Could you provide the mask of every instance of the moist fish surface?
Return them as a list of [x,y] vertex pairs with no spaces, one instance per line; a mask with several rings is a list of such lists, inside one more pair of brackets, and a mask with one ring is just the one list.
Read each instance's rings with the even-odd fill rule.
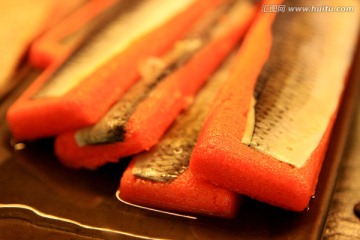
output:
[[108,143],[125,140],[126,126],[128,120],[138,104],[145,99],[158,84],[172,73],[180,68],[190,60],[192,56],[198,52],[212,37],[218,31],[217,23],[222,16],[234,6],[235,1],[231,0],[216,10],[205,19],[195,26],[185,39],[178,41],[172,50],[166,54],[163,58],[149,59],[142,67],[142,72],[143,78],[128,91],[108,112],[96,125],[86,128],[78,130],[76,134],[76,140],[79,146],[94,144]]
[[135,164],[132,173],[139,178],[161,182],[170,182],[178,177],[177,176],[187,170],[191,156],[192,151],[195,145],[197,138],[209,109],[210,105],[218,91],[227,78],[230,66],[231,66],[231,60],[227,60],[214,75],[198,94],[190,107],[178,117],[166,134],[156,146],[148,152],[137,155]]
[[[242,141],[252,148],[297,167],[303,166],[310,155],[320,141],[336,108],[343,89],[344,82],[343,77],[346,73],[353,54],[352,44],[346,46],[340,45],[345,35],[351,43],[356,38],[357,26],[351,13],[340,13],[320,12],[312,13],[304,12],[291,12],[279,13],[272,27],[274,38],[270,57],[263,69],[257,81],[254,96],[256,103],[254,108],[252,121],[248,121],[248,127],[254,131],[249,131],[251,136],[245,135]],[[292,7],[298,6],[304,1],[285,1],[286,7]],[[318,1],[317,4],[326,4],[326,1]]]

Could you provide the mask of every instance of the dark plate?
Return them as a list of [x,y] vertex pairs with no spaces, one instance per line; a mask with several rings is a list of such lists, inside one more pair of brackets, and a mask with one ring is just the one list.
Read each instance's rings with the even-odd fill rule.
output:
[[115,196],[121,174],[128,160],[123,160],[118,164],[109,164],[95,171],[79,170],[68,169],[59,163],[53,153],[53,139],[48,139],[30,143],[11,145],[11,135],[5,123],[5,112],[8,106],[31,81],[36,73],[29,69],[16,89],[9,93],[7,98],[1,102],[0,113],[0,239],[28,239],[36,235],[36,239],[77,239],[130,239],[134,238],[199,239],[316,239],[321,238],[333,192],[348,132],[350,122],[358,93],[358,86],[360,78],[360,57],[358,53],[354,65],[335,126],[329,148],[319,180],[315,198],[311,200],[310,208],[306,211],[301,213],[288,212],[250,199],[246,199],[236,219],[229,220],[201,217],[190,219],[140,209],[126,205],[118,201]]

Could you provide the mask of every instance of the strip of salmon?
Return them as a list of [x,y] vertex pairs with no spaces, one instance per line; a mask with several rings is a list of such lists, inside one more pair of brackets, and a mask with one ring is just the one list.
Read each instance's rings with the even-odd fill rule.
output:
[[[146,76],[143,80],[150,87],[139,91],[136,86],[127,93],[99,123],[89,128],[63,134],[58,136],[55,143],[55,151],[59,158],[65,165],[77,168],[82,167],[95,168],[108,162],[117,162],[119,158],[131,155],[149,149],[158,142],[161,137],[180,112],[189,104],[196,93],[240,40],[254,16],[256,12],[256,5],[248,1],[236,1],[235,6],[229,5],[235,1],[228,1],[224,6],[225,12],[217,16],[215,24],[211,25],[215,12],[211,13],[190,32],[190,36],[178,42],[170,52],[159,61],[165,66],[149,84]],[[148,69],[143,75],[154,75]],[[207,27],[210,21],[210,28],[203,28],[203,24]],[[172,63],[174,52],[176,61]],[[202,29],[200,35],[197,29]],[[129,97],[133,101],[128,101]]]
[[[345,13],[317,13],[299,12],[295,13],[287,11],[276,16],[266,12],[258,18],[247,35],[237,57],[237,66],[231,74],[227,85],[223,88],[206,121],[192,155],[190,169],[194,174],[215,184],[270,204],[294,211],[301,211],[308,207],[309,201],[314,192],[335,119],[337,110],[355,49],[359,23],[359,11]],[[284,6],[288,7],[301,6],[302,1],[285,1]],[[341,3],[356,8],[360,7],[358,1],[341,1]],[[320,5],[330,3],[322,1],[315,3]],[[338,6],[332,2],[334,8]]]
[[205,14],[218,6],[223,0],[206,1],[202,0],[189,0],[178,2],[159,0],[145,0],[141,1],[126,1],[129,6],[129,11],[119,16],[103,30],[89,39],[63,63],[53,64],[31,85],[9,109],[7,113],[7,119],[14,138],[18,140],[31,140],[36,138],[53,136],[63,132],[94,124],[98,121],[114,102],[120,98],[140,77],[138,67],[144,59],[150,56],[160,56],[172,46],[174,42],[184,35],[195,22]]
[[135,157],[130,164],[122,177],[119,189],[121,199],[136,205],[171,211],[184,212],[230,218],[235,217],[239,204],[239,197],[237,194],[215,186],[197,177],[187,170],[189,163],[191,154],[206,115],[211,103],[220,87],[226,79],[231,65],[230,60],[217,70],[217,71],[200,91],[191,106],[177,118],[170,128],[162,138],[160,142],[149,151],[140,154]]
[[84,42],[86,38],[98,31],[108,23],[113,18],[115,14],[120,14],[120,11],[124,9],[125,2],[120,0],[104,0],[100,1],[94,0],[96,1],[90,1],[40,36],[30,47],[29,60],[31,65],[37,68],[45,68],[58,59],[62,59],[62,56],[67,55],[82,43]]

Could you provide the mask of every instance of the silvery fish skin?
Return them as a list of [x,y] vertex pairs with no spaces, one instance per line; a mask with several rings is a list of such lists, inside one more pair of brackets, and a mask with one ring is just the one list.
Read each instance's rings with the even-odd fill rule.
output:
[[[174,1],[158,0],[139,0],[135,1],[121,1],[120,6],[115,7],[120,10],[116,17],[105,27],[92,36],[78,49],[71,56],[55,73],[47,82],[31,99],[58,97],[62,96],[70,91],[93,73],[93,72],[107,64],[119,54],[120,54],[132,43],[148,32],[154,29],[158,26],[167,21],[187,7],[191,5],[195,0]],[[162,11],[165,7],[168,11]],[[97,28],[93,30],[96,32]]]
[[[248,136],[244,136],[243,142],[252,148],[299,168],[303,166],[320,141],[329,123],[330,119],[335,112],[342,92],[348,69],[351,63],[355,48],[355,43],[358,31],[359,15],[358,11],[347,13],[331,13],[287,12],[278,14],[273,25],[273,46],[270,56],[259,77],[254,93],[254,111],[250,111],[255,116],[248,116],[247,130],[253,129]],[[349,1],[338,1],[338,5],[359,7],[359,1],[347,0]],[[299,1],[285,1],[284,6],[301,6],[309,2]],[[333,4],[337,1],[317,1],[316,6]]]
[[132,173],[139,178],[159,182],[170,182],[177,178],[181,173],[185,171],[188,167],[191,155],[206,116],[212,102],[221,86],[227,79],[232,58],[230,58],[215,74],[206,84],[196,97],[192,105],[182,114],[178,117],[172,126],[158,144],[148,152],[143,153],[136,156],[136,161]]
[[75,135],[76,142],[80,146],[95,144],[102,144],[125,140],[126,126],[128,120],[133,112],[135,111],[138,104],[145,99],[156,86],[169,75],[188,62],[194,54],[200,50],[222,27],[216,24],[227,11],[234,5],[234,1],[231,0],[208,16],[205,20],[196,25],[186,38],[175,44],[174,48],[161,59],[151,58],[141,67],[140,71],[144,77],[136,83],[108,112],[96,125],[78,130]]
[[184,50],[181,55],[176,55],[175,61],[167,62],[163,61],[160,59],[149,59],[148,63],[143,68],[144,75],[148,75],[138,82],[102,117],[98,123],[93,126],[81,129],[76,132],[75,137],[76,141],[79,146],[83,146],[93,144],[97,144],[108,143],[125,140],[126,126],[129,118],[136,109],[137,105],[146,98],[153,88],[154,88],[164,79],[170,74],[182,65],[192,56],[191,52],[197,50],[198,46],[193,46],[193,48],[182,49]]
[[94,17],[83,26],[79,29],[77,31],[71,32],[67,35],[58,40],[60,45],[67,45],[81,38],[81,42],[84,43],[88,42],[93,36],[102,31],[103,28],[106,28],[107,25],[112,23],[116,18],[116,17],[120,15],[124,12],[130,10],[130,8],[135,6],[134,3],[136,4],[140,3],[141,0],[134,2],[118,0]]

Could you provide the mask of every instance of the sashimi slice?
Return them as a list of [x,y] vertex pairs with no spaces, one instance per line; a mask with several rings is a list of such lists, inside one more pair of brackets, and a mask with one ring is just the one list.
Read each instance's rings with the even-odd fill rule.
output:
[[[142,99],[134,100],[135,104],[127,102],[128,94],[114,107],[115,112],[110,112],[110,121],[106,120],[108,116],[104,116],[105,124],[99,126],[103,133],[96,131],[102,120],[96,125],[85,131],[94,132],[96,140],[96,135],[110,135],[108,141],[90,143],[94,140],[78,140],[78,132],[85,129],[74,132],[69,132],[58,136],[55,143],[55,150],[58,157],[65,165],[77,168],[81,167],[94,168],[109,162],[117,162],[120,157],[128,156],[150,148],[157,142],[182,109],[187,106],[193,96],[236,45],[247,28],[256,11],[256,6],[248,1],[237,1],[236,5],[229,10],[227,14],[220,15],[218,23],[205,32],[205,37],[199,37],[197,31],[191,32],[189,37],[177,44],[190,42],[190,50],[195,44],[195,49],[190,57],[180,58],[180,66],[170,64],[170,68],[165,68],[164,73],[160,72],[160,76],[165,77],[159,82],[150,82],[152,87]],[[204,18],[205,23],[201,22],[195,26],[195,30],[204,24],[208,24],[209,18]],[[128,104],[134,106],[129,110],[121,111],[122,107]],[[177,52],[178,45],[168,54],[172,55],[173,51]],[[168,71],[172,72],[175,66],[175,71],[168,76]],[[198,42],[205,42],[197,48]],[[214,14],[209,14],[210,20]],[[159,62],[165,62],[168,60],[164,59]],[[132,88],[128,93],[132,95]],[[112,132],[115,134],[107,134]]]
[[121,199],[137,205],[171,211],[184,212],[228,218],[232,218],[236,216],[241,200],[239,196],[233,192],[227,190],[216,186],[208,182],[194,176],[190,171],[186,171],[182,174],[170,184],[157,182],[153,182],[137,178],[132,173],[134,162],[132,162],[122,177],[120,189],[120,195]]
[[239,205],[240,197],[236,194],[230,191],[215,186],[210,183],[198,178],[187,169],[189,164],[191,153],[196,141],[206,114],[219,88],[227,78],[230,61],[220,68],[201,90],[194,100],[194,102],[184,113],[180,114],[174,123],[169,129],[159,143],[149,151],[136,155],[126,170],[121,180],[119,190],[121,199],[132,204],[169,211],[183,212],[214,216],[229,218],[235,217]]
[[[190,169],[194,174],[215,184],[270,204],[294,211],[301,211],[308,207],[311,196],[315,193],[315,189],[336,114],[353,56],[359,25],[359,10],[345,14],[329,13],[284,12],[277,15],[272,26],[273,15],[266,13],[259,17],[249,31],[237,56],[237,66],[231,74],[228,83],[221,91],[205,123],[193,153]],[[285,1],[284,6],[299,6],[303,1]],[[341,1],[342,4],[359,7],[358,1]],[[316,1],[321,6],[330,2]],[[336,8],[339,2],[332,2],[332,7]],[[260,55],[258,49],[262,49]]]
[[219,5],[223,0],[214,0],[210,1],[202,0],[171,1],[159,0],[145,0],[128,2],[133,6],[131,10],[118,16],[107,28],[95,35],[85,44],[71,55],[64,63],[54,64],[41,75],[8,110],[7,119],[14,138],[18,140],[30,140],[42,137],[47,137],[96,123],[114,102],[133,84],[140,78],[138,67],[147,56],[158,56],[164,53],[179,37],[183,36],[196,21],[204,14]]
[[75,49],[77,45],[81,44],[90,35],[104,26],[109,19],[114,17],[125,2],[120,0],[104,0],[100,1],[94,0],[96,1],[90,1],[73,13],[40,36],[30,47],[29,57],[29,61],[32,66],[39,68],[44,68],[49,66],[49,65]]

